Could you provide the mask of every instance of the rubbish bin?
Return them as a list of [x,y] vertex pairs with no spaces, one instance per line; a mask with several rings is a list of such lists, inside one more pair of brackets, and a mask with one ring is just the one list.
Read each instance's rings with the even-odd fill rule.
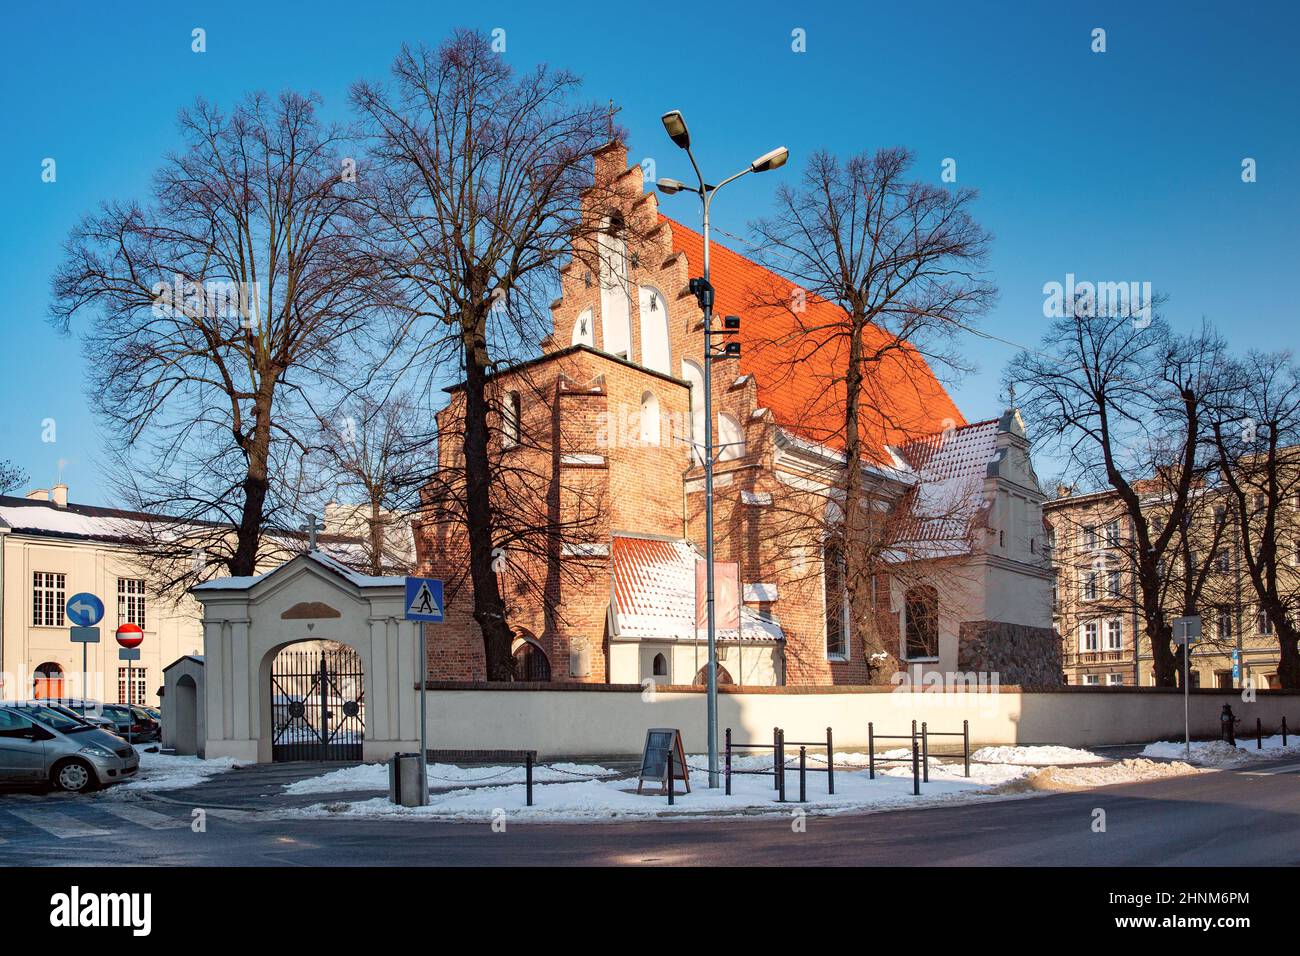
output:
[[394,753],[389,762],[389,798],[392,803],[410,807],[428,805],[428,792],[427,781],[421,781],[419,753]]

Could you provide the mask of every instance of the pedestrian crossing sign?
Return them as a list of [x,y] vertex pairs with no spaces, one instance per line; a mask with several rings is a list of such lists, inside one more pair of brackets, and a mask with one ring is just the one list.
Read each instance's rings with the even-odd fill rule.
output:
[[407,576],[406,580],[405,597],[405,620],[438,623],[444,622],[444,609],[443,580],[437,579]]

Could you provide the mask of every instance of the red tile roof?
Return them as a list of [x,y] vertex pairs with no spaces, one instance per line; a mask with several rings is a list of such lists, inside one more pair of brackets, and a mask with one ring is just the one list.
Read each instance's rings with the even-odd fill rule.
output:
[[[651,638],[675,640],[700,640],[705,636],[696,626],[696,565],[702,558],[690,542],[614,534],[611,548],[613,607],[617,635],[626,638]],[[720,628],[716,634],[719,640],[735,640],[740,635],[748,641],[774,641],[783,639],[783,632],[775,620],[761,618],[754,610],[742,606],[740,613],[742,635],[736,634],[735,628]]]
[[[715,314],[742,316],[740,372],[755,375],[760,406],[770,409],[778,423],[808,439],[834,447],[843,447],[844,382],[840,374],[847,362],[848,338],[841,333],[843,312],[839,305],[808,295],[805,310],[799,317],[775,302],[789,300],[795,284],[715,241],[711,242],[711,280],[715,290]],[[885,353],[866,383],[869,395],[860,429],[869,454],[880,461],[888,460],[884,445],[901,445],[922,436],[965,425],[965,419],[919,352],[906,342]],[[700,233],[662,215],[671,227],[674,252],[684,252],[694,275],[702,269],[703,241]],[[873,326],[866,347],[873,351],[888,345],[892,337]]]

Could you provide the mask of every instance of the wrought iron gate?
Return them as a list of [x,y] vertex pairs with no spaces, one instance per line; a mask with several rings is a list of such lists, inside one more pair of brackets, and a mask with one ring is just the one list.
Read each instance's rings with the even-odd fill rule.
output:
[[271,692],[273,723],[273,761],[322,760],[361,760],[365,724],[364,678],[360,656],[352,648],[341,647],[334,649],[282,650],[272,663]]

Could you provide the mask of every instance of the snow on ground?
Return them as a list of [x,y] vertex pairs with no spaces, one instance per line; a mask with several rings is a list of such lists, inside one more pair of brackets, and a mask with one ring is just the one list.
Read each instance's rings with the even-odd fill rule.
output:
[[[342,768],[316,777],[308,778],[285,785],[284,792],[289,795],[358,791],[387,790],[389,782],[388,764],[376,763]],[[444,788],[451,784],[486,784],[499,785],[525,782],[526,772],[524,766],[481,766],[464,768],[449,764],[428,764],[427,775],[430,788]],[[600,766],[565,763],[534,765],[533,778],[535,783],[576,780],[617,775],[615,771]]]
[[1209,767],[1231,767],[1262,759],[1272,759],[1300,752],[1300,737],[1289,734],[1285,748],[1280,735],[1263,738],[1263,749],[1258,749],[1256,739],[1239,739],[1238,746],[1234,747],[1222,740],[1191,742],[1191,758],[1187,757],[1186,742],[1161,741],[1147,745],[1141,756],[1164,759],[1185,760],[1195,765]]
[[[972,779],[963,778],[961,762],[942,764],[932,759],[929,783],[922,784],[922,797],[913,796],[910,768],[878,769],[875,781],[863,770],[837,770],[835,777],[836,794],[827,794],[825,772],[807,773],[808,803],[798,803],[798,768],[786,773],[786,804],[779,804],[771,775],[733,774],[733,795],[707,789],[703,755],[688,756],[693,790],[687,794],[679,781],[675,805],[669,806],[665,795],[652,788],[638,796],[635,778],[575,780],[534,785],[534,807],[525,806],[525,787],[519,783],[479,786],[432,794],[427,807],[406,808],[390,804],[386,797],[315,805],[305,808],[277,811],[278,815],[292,817],[405,817],[429,819],[486,820],[499,810],[507,812],[511,819],[538,822],[581,819],[628,819],[668,816],[714,816],[722,814],[788,814],[796,810],[832,813],[923,806],[987,798],[1000,792],[1000,788],[1029,774],[1029,768],[972,766]],[[735,758],[732,770],[770,768],[770,757]]]
[[1067,764],[1076,764],[1106,762],[1107,758],[1089,751],[1061,746],[996,746],[976,749],[971,755],[972,761],[1001,764],[1045,766]]
[[153,791],[182,789],[198,785],[210,777],[230,770],[239,764],[230,757],[207,760],[194,756],[168,755],[147,750],[144,746],[137,745],[136,749],[140,757],[140,768],[136,775],[126,782],[113,786],[114,791],[146,790]]

